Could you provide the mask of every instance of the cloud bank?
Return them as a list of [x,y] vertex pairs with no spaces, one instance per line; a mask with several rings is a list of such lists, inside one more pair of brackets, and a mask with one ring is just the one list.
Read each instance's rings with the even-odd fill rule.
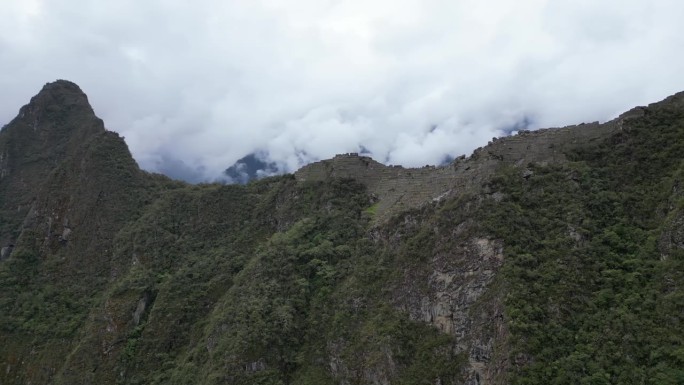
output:
[[609,119],[633,106],[655,101],[684,88],[684,35],[681,31],[684,3],[678,0],[608,0],[599,2],[586,0],[479,0],[362,0],[182,1],[7,0],[0,3],[0,124],[7,123],[43,83],[63,77],[79,84],[108,128],[123,135],[141,167],[192,181],[216,180],[227,167],[250,153],[260,153],[284,171],[293,171],[305,163],[340,153],[366,151],[381,162],[411,166],[439,163],[448,157],[462,155],[519,126],[546,127]]

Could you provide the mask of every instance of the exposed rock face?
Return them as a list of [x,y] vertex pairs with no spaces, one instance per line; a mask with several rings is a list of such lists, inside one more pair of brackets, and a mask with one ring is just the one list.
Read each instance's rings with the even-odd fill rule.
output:
[[663,231],[659,240],[659,248],[662,254],[662,258],[667,258],[674,253],[684,251],[684,209],[679,208],[672,211],[669,219],[666,223],[665,230]]
[[10,171],[9,168],[9,162],[10,164],[9,155],[6,153],[0,153],[0,180],[5,178],[5,177],[9,176]]
[[133,322],[135,326],[139,325],[141,321],[143,316],[150,305],[152,301],[152,297],[151,293],[146,291],[143,294],[139,301],[133,314]]
[[9,245],[2,247],[0,250],[0,261],[1,261],[8,258],[10,255],[14,246],[15,245]]
[[[420,214],[416,217],[409,216],[390,233],[384,236],[389,248],[402,247],[400,240],[407,235],[422,228],[433,228],[438,235],[437,241],[424,251],[429,259],[421,266],[408,266],[403,274],[403,279],[393,288],[393,303],[408,314],[411,319],[432,324],[440,330],[454,336],[457,342],[454,348],[457,352],[466,354],[469,358],[465,371],[466,384],[492,384],[507,369],[507,363],[500,357],[495,357],[496,344],[506,340],[506,331],[502,304],[490,286],[504,259],[502,241],[474,236],[474,222],[466,221],[455,226],[433,223],[421,223]],[[490,295],[485,301],[482,296],[489,291]]]

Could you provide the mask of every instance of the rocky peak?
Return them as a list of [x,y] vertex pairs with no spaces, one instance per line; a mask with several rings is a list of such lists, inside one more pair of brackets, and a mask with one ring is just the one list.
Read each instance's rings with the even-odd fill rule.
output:
[[49,160],[53,164],[58,159],[63,158],[65,154],[76,151],[88,138],[105,132],[104,125],[100,119],[96,117],[87,97],[76,84],[65,80],[58,80],[51,83],[47,83],[37,95],[32,98],[29,103],[21,108],[17,117],[4,127],[0,136],[0,152],[3,156],[6,173],[17,168],[23,163],[32,163],[42,160]]
[[36,96],[32,97],[29,103],[21,108],[17,117],[7,126],[8,130],[12,125],[29,126],[34,132],[41,131],[52,131],[57,127],[72,129],[79,126],[78,121],[87,121],[95,123],[96,129],[90,131],[95,132],[105,130],[102,122],[97,119],[85,93],[74,83],[64,80],[58,80],[51,83],[47,83]]
[[89,111],[92,111],[88,101],[87,95],[81,90],[79,86],[72,82],[65,80],[57,80],[53,82],[46,83],[38,94],[31,99],[29,106],[33,105],[44,106],[52,104],[59,104],[65,106],[75,106],[85,108]]
[[87,97],[76,84],[63,80],[57,80],[57,81],[45,84],[39,93],[32,97],[29,103],[23,106],[20,110],[17,116],[6,128],[10,127],[14,124],[21,122],[25,123],[36,130],[39,128],[39,124],[54,116],[57,112],[62,110],[75,111],[93,114],[93,111],[89,104]]
[[[64,80],[48,83],[29,102],[21,108],[18,115],[0,131],[0,216],[7,224],[4,229],[0,229],[0,248],[14,242],[20,232],[20,226],[34,206],[37,211],[41,204],[48,211],[53,209],[47,198],[65,190],[52,191],[48,186],[67,182],[74,187],[85,186],[87,181],[96,180],[90,176],[103,173],[101,169],[94,169],[98,162],[107,162],[133,174],[138,170],[123,140],[115,133],[106,131],[103,122],[95,114],[85,93],[74,83]],[[68,200],[78,195],[69,191]]]

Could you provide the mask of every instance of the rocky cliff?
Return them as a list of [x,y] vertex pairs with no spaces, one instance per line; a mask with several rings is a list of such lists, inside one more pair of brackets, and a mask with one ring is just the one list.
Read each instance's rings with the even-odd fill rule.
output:
[[47,84],[0,134],[0,384],[103,384],[112,383],[287,384],[416,384],[681,383],[684,379],[681,347],[684,342],[684,224],[684,93],[628,112],[613,121],[534,131],[498,139],[447,166],[412,169],[385,165],[352,153],[308,165],[292,175],[268,178],[245,185],[190,185],[139,170],[121,137],[107,130],[93,112],[84,93],[74,83],[59,81]]

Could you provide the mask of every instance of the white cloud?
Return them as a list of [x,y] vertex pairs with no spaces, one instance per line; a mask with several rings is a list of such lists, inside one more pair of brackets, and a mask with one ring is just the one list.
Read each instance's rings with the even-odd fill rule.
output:
[[684,4],[677,0],[606,0],[525,0],[514,2],[499,0],[369,0],[175,1],[158,0],[138,1],[8,0],[0,3],[0,72],[0,122],[8,122],[22,105],[46,82],[62,77],[79,83],[108,127],[124,135],[136,159],[145,168],[169,172],[169,167],[183,165],[183,176],[194,169],[210,180],[242,156],[258,149],[268,151],[272,159],[292,171],[304,162],[366,148],[380,161],[415,166],[439,162],[446,156],[467,153],[526,118],[537,128],[609,119],[632,106],[655,101],[684,88],[684,39],[680,26]]

